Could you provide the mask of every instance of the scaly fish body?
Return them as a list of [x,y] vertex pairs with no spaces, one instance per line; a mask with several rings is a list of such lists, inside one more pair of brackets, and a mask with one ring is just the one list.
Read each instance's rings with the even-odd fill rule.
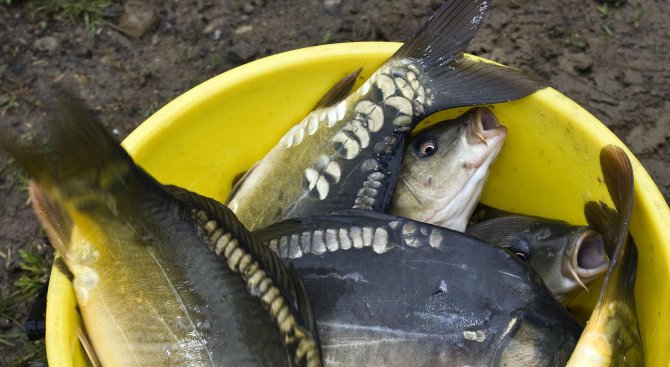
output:
[[558,366],[566,363],[582,329],[568,313],[552,296],[537,275],[509,251],[445,228],[374,212],[349,210],[303,219],[294,219],[279,223],[255,232],[282,258],[291,263],[302,277],[313,302],[315,315],[320,332],[325,364],[331,366],[375,365],[397,366],[429,366],[433,365],[468,366]]
[[464,232],[468,220],[481,194],[490,166],[494,161],[501,149],[507,134],[507,129],[499,124],[492,112],[486,108],[475,108],[454,120],[440,122],[423,130],[411,139],[403,163],[401,175],[395,190],[389,211],[392,214]]
[[244,229],[228,209],[212,200],[177,188],[163,186],[139,168],[83,106],[69,94],[59,91],[55,120],[47,125],[47,150],[21,145],[6,136],[0,137],[0,145],[33,175],[30,190],[35,211],[73,278],[73,285],[84,323],[98,359],[105,366],[259,366],[320,365],[317,339],[313,325],[307,327],[310,311],[298,280],[281,267],[278,259]]
[[486,220],[468,227],[466,233],[483,240],[507,248],[521,258],[540,275],[548,288],[561,303],[566,304],[573,298],[580,289],[584,288],[607,271],[609,261],[605,250],[602,236],[591,228],[583,226],[574,226],[562,221],[507,213],[499,217]]
[[254,230],[287,218],[305,216],[329,210],[355,208],[383,211],[388,205],[399,173],[405,141],[411,131],[423,118],[436,111],[458,106],[501,102],[525,96],[542,87],[540,83],[534,81],[510,69],[462,57],[462,51],[475,33],[488,7],[488,1],[449,0],[444,3],[434,16],[357,90],[334,106],[318,108],[290,130],[270,152],[243,179],[227,203],[249,229]]

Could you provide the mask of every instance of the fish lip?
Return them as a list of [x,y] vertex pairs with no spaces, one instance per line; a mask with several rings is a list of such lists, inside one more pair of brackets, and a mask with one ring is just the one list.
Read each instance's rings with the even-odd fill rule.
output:
[[570,255],[570,265],[575,272],[584,283],[590,282],[598,276],[606,272],[609,266],[609,262],[604,247],[604,241],[601,235],[597,232],[591,229],[586,229],[580,233],[573,250]]
[[486,107],[477,107],[472,112],[473,115],[467,120],[467,135],[468,143],[473,144],[483,144],[488,145],[491,139],[500,138],[504,140],[507,134],[507,128],[500,124],[498,120],[490,109]]
[[493,113],[489,108],[482,107],[477,109],[478,117],[480,126],[482,131],[492,130],[500,126],[501,126],[498,120]]

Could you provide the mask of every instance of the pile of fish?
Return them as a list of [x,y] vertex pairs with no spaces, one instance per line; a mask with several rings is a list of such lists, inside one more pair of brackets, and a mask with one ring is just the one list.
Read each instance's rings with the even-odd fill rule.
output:
[[[606,147],[601,154],[603,173],[617,210],[592,202],[585,206],[591,228],[476,206],[490,166],[503,145],[507,133],[489,108],[476,107],[454,120],[440,122],[412,136],[413,127],[433,113],[447,108],[492,104],[526,96],[545,86],[515,70],[462,56],[463,51],[479,27],[490,2],[483,0],[447,0],[425,24],[357,90],[350,92],[357,72],[337,84],[309,115],[287,132],[277,145],[240,180],[225,205],[179,187],[162,185],[138,166],[75,96],[58,89],[44,145],[27,145],[6,134],[0,138],[0,145],[31,174],[30,194],[36,214],[59,254],[56,266],[71,278],[84,324],[79,334],[93,363],[108,366],[367,366],[386,365],[511,366],[609,365],[623,360],[628,365],[641,365],[643,358],[633,299],[637,257],[627,229],[632,199],[632,168],[621,148]],[[564,307],[577,291],[607,271],[603,291],[586,331]]]

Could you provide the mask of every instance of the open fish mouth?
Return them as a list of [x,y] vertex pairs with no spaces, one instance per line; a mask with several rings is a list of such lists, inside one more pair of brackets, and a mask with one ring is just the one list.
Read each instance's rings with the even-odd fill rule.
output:
[[[467,132],[466,136],[470,144],[485,144],[483,145],[495,144],[499,141],[503,141],[507,134],[507,128],[501,125],[490,109],[486,108],[476,108],[473,119],[469,121],[467,128]],[[484,157],[480,164],[484,162]],[[495,145],[491,148],[496,149]]]
[[574,257],[574,264],[578,275],[583,278],[594,278],[606,271],[609,263],[605,253],[604,242],[601,235],[593,230],[587,230],[582,235],[577,243],[577,247],[576,250],[577,256]]
[[586,289],[586,285],[592,281],[597,277],[607,271],[609,264],[609,260],[607,257],[604,246],[604,241],[601,235],[597,232],[588,228],[580,234],[578,239],[574,243],[574,248],[566,250],[566,255],[571,258],[566,262],[567,267],[563,269],[567,278],[573,278],[582,288]]

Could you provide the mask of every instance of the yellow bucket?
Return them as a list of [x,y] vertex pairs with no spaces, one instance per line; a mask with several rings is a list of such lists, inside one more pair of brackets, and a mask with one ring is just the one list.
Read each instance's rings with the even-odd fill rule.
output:
[[[163,183],[178,185],[219,200],[224,200],[231,188],[232,179],[263,157],[287,130],[302,119],[329,88],[346,74],[363,67],[363,76],[367,77],[399,47],[399,43],[369,43],[365,42],[318,46],[279,54],[247,64],[208,80],[172,101],[139,126],[123,143],[136,162]],[[574,102],[555,90],[548,88],[525,99],[493,106],[495,114],[509,130],[507,141],[491,172],[481,201],[503,209],[565,220],[584,224],[583,207],[587,200],[601,200],[612,204],[600,177],[599,152],[602,147],[612,143],[623,146],[622,142],[598,120]],[[639,263],[636,287],[637,307],[647,366],[667,366],[670,355],[670,212],[658,189],[636,158],[629,152],[635,172],[635,200],[630,227],[639,249]],[[80,321],[71,284],[57,271],[53,271],[48,294],[46,346],[49,366],[85,366],[85,358],[76,337],[76,330]],[[577,298],[570,308],[585,320],[599,292],[597,284]],[[466,108],[439,113],[439,117],[456,116]],[[438,118],[434,116],[427,120],[433,122]]]

